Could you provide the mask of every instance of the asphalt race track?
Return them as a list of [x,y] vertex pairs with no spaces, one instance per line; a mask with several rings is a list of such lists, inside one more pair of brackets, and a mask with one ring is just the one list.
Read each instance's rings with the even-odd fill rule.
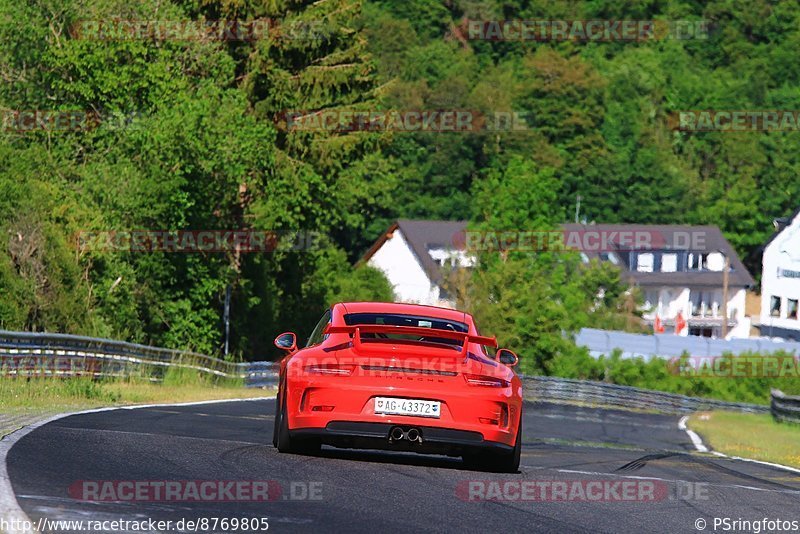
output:
[[[269,532],[503,532],[695,532],[698,518],[707,520],[707,532],[713,532],[713,518],[800,520],[800,476],[777,468],[696,453],[688,436],[678,428],[678,417],[526,403],[521,474],[512,475],[467,471],[456,458],[325,448],[316,456],[281,455],[271,444],[275,401],[255,401],[109,411],[67,417],[42,426],[21,439],[8,453],[7,468],[18,502],[31,519],[154,519],[171,520],[222,517],[268,517]],[[67,490],[75,481],[217,480],[277,480],[284,491],[278,499],[264,502],[90,502],[71,498]],[[591,501],[565,500],[545,502],[512,500],[470,501],[464,487],[477,480],[488,493],[489,481],[635,481],[639,485],[644,479],[670,491],[656,500],[613,500]],[[309,492],[315,492],[317,498],[308,501]]]

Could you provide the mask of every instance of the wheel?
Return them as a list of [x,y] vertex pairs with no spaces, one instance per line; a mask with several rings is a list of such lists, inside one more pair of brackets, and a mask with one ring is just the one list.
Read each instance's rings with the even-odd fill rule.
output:
[[278,437],[280,426],[280,422],[281,406],[279,392],[276,396],[276,406],[275,410],[273,431],[272,442],[274,447],[277,448],[278,446]]
[[498,470],[507,473],[514,473],[518,472],[521,459],[521,442],[522,430],[521,419],[519,424],[514,449],[510,454],[505,454],[498,458]]
[[281,403],[279,415],[276,415],[277,437],[274,442],[280,453],[311,454],[320,450],[322,444],[317,440],[308,438],[304,439],[292,438],[289,433],[287,411],[285,403]]
[[518,472],[521,459],[521,442],[522,428],[520,422],[514,447],[512,451],[507,453],[482,453],[470,453],[463,455],[463,462],[470,468],[486,471],[509,473],[514,473]]
[[285,403],[281,403],[280,409],[279,409],[276,421],[278,429],[276,440],[276,446],[281,453],[289,453],[294,452],[292,448],[292,441],[289,433],[288,422],[288,418],[286,414],[286,408]]

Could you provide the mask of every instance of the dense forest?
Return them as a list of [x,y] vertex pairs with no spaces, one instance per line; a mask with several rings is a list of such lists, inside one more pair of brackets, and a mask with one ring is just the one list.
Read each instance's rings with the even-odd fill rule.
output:
[[[354,264],[395,218],[471,219],[476,228],[545,230],[573,218],[577,195],[581,196],[581,220],[603,222],[717,224],[755,273],[759,265],[759,248],[773,231],[772,222],[800,205],[800,132],[686,132],[673,129],[670,116],[680,110],[800,110],[800,19],[794,1],[564,0],[141,0],[0,0],[0,113],[0,328],[86,334],[221,354],[225,289],[231,288],[231,344],[233,355],[251,360],[271,356],[273,335],[292,328],[305,334],[327,304],[338,299],[389,299],[392,291],[380,272]],[[459,300],[505,343],[530,356],[524,368],[546,370],[554,356],[570,349],[562,334],[585,325],[636,329],[636,291],[629,290],[611,265],[584,265],[570,254],[482,255],[480,265],[462,285]],[[500,132],[292,131],[276,119],[288,110],[324,110],[514,110],[524,115],[527,129]],[[312,249],[280,249],[266,253],[149,253],[84,249],[75,243],[81,232],[144,230],[312,231],[325,237]],[[469,39],[466,21],[507,19],[706,21],[709,32],[701,38],[624,41],[497,41]],[[255,39],[174,38],[93,38],[85,21],[252,21],[262,18],[277,22]],[[102,118],[90,128],[18,130],[9,117],[21,110],[84,112]]]

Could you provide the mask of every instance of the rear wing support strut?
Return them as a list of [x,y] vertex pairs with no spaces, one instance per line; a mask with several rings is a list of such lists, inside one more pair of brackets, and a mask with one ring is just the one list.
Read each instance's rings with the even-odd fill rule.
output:
[[391,325],[375,325],[369,324],[359,325],[334,326],[329,324],[324,331],[325,334],[353,334],[353,346],[357,351],[361,345],[361,333],[374,333],[428,337],[436,337],[463,341],[462,352],[466,356],[468,343],[474,343],[495,348],[499,347],[495,337],[488,337],[450,330],[421,327],[415,327]]

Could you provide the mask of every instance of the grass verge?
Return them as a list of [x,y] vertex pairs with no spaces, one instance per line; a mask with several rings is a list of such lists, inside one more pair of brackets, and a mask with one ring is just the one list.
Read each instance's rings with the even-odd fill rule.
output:
[[174,403],[241,398],[263,397],[274,395],[274,389],[244,388],[239,380],[212,380],[196,371],[183,369],[169,370],[160,384],[136,378],[94,380],[88,377],[60,378],[26,378],[0,377],[0,437],[36,420],[59,413],[103,407],[155,403]]
[[728,455],[754,459],[800,468],[800,426],[775,422],[769,414],[747,414],[718,411],[699,412],[691,416],[688,422],[690,428],[701,435],[702,439],[715,450]]

